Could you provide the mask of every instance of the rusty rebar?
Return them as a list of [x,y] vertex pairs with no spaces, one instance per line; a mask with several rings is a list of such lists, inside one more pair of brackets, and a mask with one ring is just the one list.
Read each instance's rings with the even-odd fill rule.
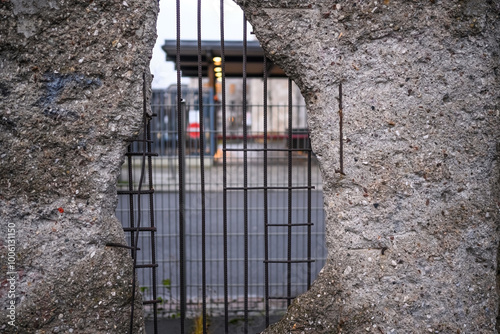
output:
[[343,114],[342,93],[342,83],[340,83],[339,86],[339,95],[338,99],[339,105],[339,112],[338,110],[339,118],[339,160],[340,168],[337,170],[335,170],[336,173],[340,173],[341,175],[345,175],[344,171],[343,156]]

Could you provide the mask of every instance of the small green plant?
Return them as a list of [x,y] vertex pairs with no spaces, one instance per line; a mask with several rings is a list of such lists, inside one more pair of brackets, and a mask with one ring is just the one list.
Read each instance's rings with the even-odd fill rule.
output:
[[235,325],[241,322],[243,322],[246,320],[243,318],[234,318],[230,320],[229,319],[229,324]]
[[171,280],[169,279],[164,279],[162,282],[163,286],[169,290],[171,289]]

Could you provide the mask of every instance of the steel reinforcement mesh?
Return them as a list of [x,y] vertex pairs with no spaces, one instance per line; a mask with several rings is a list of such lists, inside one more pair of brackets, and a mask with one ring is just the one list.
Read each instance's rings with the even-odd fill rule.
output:
[[[155,117],[150,121],[148,135],[148,167],[144,172],[142,188],[150,193],[138,197],[126,192],[137,188],[142,168],[143,156],[132,152],[140,152],[140,141],[131,145],[118,185],[123,196],[119,197],[117,215],[128,233],[129,243],[134,237],[134,222],[140,214],[142,222],[152,222],[152,226],[144,226],[138,240],[137,264],[139,268],[154,264],[154,270],[138,270],[139,287],[144,300],[158,300],[144,305],[149,320],[155,323],[152,332],[158,332],[157,319],[167,318],[178,323],[178,333],[191,333],[186,324],[198,318],[203,333],[214,333],[214,318],[223,322],[218,333],[235,333],[231,326],[239,322],[238,332],[260,331],[269,326],[274,316],[283,313],[294,297],[307,290],[324,264],[325,257],[322,182],[317,162],[310,148],[305,107],[291,79],[269,76],[270,61],[261,55],[261,77],[247,74],[247,25],[242,13],[243,34],[241,44],[241,74],[240,78],[226,76],[224,5],[220,1],[220,38],[217,54],[207,54],[201,39],[201,7],[198,1],[197,75],[186,85],[180,69],[183,55],[183,42],[180,38],[180,16],[176,14],[177,26],[176,53],[177,83],[165,89],[153,90],[151,105]],[[207,74],[207,67],[221,76]],[[177,14],[182,3],[176,1]],[[137,213],[139,198],[141,211]]]

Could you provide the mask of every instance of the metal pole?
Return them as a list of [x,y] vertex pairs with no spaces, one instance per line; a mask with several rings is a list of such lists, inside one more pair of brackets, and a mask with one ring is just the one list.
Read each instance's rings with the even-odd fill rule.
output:
[[216,139],[215,135],[216,120],[215,107],[213,97],[216,93],[217,94],[216,90],[214,90],[210,89],[210,100],[208,101],[209,107],[210,129],[210,155],[213,157],[215,154],[217,149],[216,148]]

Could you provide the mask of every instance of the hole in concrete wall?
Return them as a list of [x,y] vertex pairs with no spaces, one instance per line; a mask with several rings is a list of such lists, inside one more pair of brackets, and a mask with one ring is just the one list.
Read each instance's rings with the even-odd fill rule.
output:
[[[326,256],[324,241],[324,220],[321,176],[316,159],[310,151],[305,103],[297,87],[285,77],[281,69],[270,63],[264,64],[264,55],[249,26],[244,27],[242,10],[228,0],[225,7],[225,56],[221,54],[219,22],[221,8],[208,1],[202,8],[202,22],[201,87],[198,75],[198,52],[196,22],[196,1],[181,3],[181,81],[177,82],[175,67],[177,52],[175,17],[175,1],[162,1],[158,23],[158,40],[151,67],[154,77],[151,105],[155,116],[151,122],[152,150],[159,155],[152,158],[152,185],[155,190],[152,214],[148,209],[148,199],[144,200],[143,221],[153,214],[157,225],[156,249],[158,266],[158,295],[163,301],[158,312],[160,328],[164,326],[189,326],[204,312],[202,303],[206,301],[206,319],[212,322],[211,329],[229,326],[232,333],[238,327],[247,327],[251,331],[261,331],[270,323],[277,321],[293,297],[305,292],[323,266]],[[138,180],[139,158],[133,158],[123,166],[119,186],[124,189]],[[122,196],[116,214],[125,227],[130,225],[130,200]],[[139,273],[141,290],[147,300],[152,290],[150,273]],[[202,248],[202,187],[205,192],[205,252]],[[185,206],[184,236],[179,229],[179,212],[183,201]],[[180,132],[177,93],[180,87],[182,98],[182,129]],[[148,249],[152,240],[148,234],[140,237],[140,249]],[[148,263],[151,254],[140,251],[138,263]],[[185,240],[185,258],[180,260],[180,239]],[[206,266],[206,290],[203,294],[203,255]],[[182,283],[179,264],[182,260],[186,269]],[[201,115],[204,123],[204,137],[199,128]],[[131,179],[126,169],[133,164]],[[247,40],[245,61],[243,35]],[[224,220],[229,230],[224,238]],[[227,243],[227,258],[224,257],[224,243]],[[296,227],[276,226],[295,223]],[[217,79],[216,73],[222,73],[224,79]],[[184,289],[185,305],[180,298]],[[268,243],[267,256],[265,251],[266,236]],[[183,173],[180,181],[179,172],[183,165]],[[228,278],[224,280],[225,264]],[[201,180],[202,170],[204,179],[203,188]]]

